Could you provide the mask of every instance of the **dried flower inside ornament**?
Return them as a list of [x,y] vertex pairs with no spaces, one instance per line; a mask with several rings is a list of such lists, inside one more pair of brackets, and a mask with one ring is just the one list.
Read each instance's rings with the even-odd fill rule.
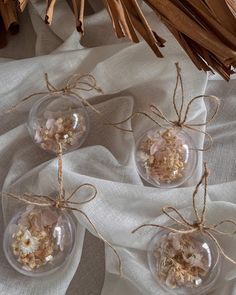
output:
[[[224,220],[216,224],[210,225],[206,224],[206,216],[207,180],[209,172],[205,163],[204,173],[196,187],[193,196],[193,208],[196,219],[194,222],[188,221],[175,207],[165,207],[161,210],[174,222],[173,227],[155,224],[144,224],[135,229],[132,234],[144,227],[157,227],[162,229],[152,238],[148,245],[147,252],[147,256],[150,269],[154,277],[163,288],[172,294],[187,295],[193,295],[206,294],[214,288],[218,277],[221,271],[222,256],[236,265],[236,261],[226,255],[223,249],[213,234],[214,233],[225,235],[233,235],[236,231],[230,232],[226,232],[219,229],[219,226],[227,223],[236,226],[236,222],[230,219]],[[205,180],[205,185],[203,207],[201,210],[197,209],[196,202],[196,198],[199,188]],[[177,218],[171,214],[173,211],[180,218]]]
[[95,78],[91,75],[74,75],[69,79],[64,88],[58,89],[49,82],[47,74],[45,74],[45,80],[48,91],[44,92],[35,93],[21,100],[7,111],[8,113],[13,111],[24,102],[35,96],[42,95],[46,95],[34,104],[29,113],[28,126],[29,131],[35,143],[48,152],[58,153],[58,141],[62,146],[63,152],[67,152],[80,147],[87,137],[89,130],[89,119],[85,104],[98,114],[101,115],[100,111],[98,110],[79,94],[78,91],[84,91],[88,92],[94,90],[101,93],[101,89],[96,84]]
[[155,127],[148,131],[137,141],[136,148],[136,165],[140,175],[153,185],[161,187],[173,187],[181,185],[184,182],[191,177],[196,167],[198,157],[197,156],[197,151],[189,148],[195,146],[190,136],[180,128],[158,129]]
[[153,237],[148,247],[148,255],[149,267],[155,278],[164,289],[168,290],[173,290],[173,294],[204,294],[213,288],[220,273],[221,269],[221,260],[218,254],[218,250],[214,242],[207,235],[198,233],[183,234],[165,231],[163,230]]
[[63,95],[65,96],[48,96],[36,102],[30,111],[28,125],[29,131],[33,139],[42,149],[56,153],[58,148],[58,142],[61,143],[64,152],[75,149],[82,145],[87,136],[89,129],[89,121],[86,109],[76,97]]
[[[205,126],[213,120],[217,113],[219,108],[219,100],[216,96],[200,95],[191,99],[184,110],[184,100],[185,102],[181,70],[177,62],[176,64],[177,76],[176,83],[173,95],[173,109],[177,116],[177,120],[169,120],[158,107],[150,104],[150,110],[153,116],[143,112],[136,112],[132,114],[126,119],[117,123],[108,124],[123,131],[133,131],[118,126],[139,115],[145,116],[155,124],[155,127],[148,130],[137,140],[136,145],[135,157],[137,169],[143,179],[155,186],[165,188],[178,187],[187,181],[192,175],[196,167],[198,159],[198,151],[204,151],[210,148],[213,140],[209,134],[197,128]],[[188,123],[188,119],[191,105],[198,100],[204,98],[211,100],[216,104],[213,113],[207,121],[198,123]],[[209,144],[204,148],[197,148],[192,138],[187,132],[187,130],[202,133],[208,138]],[[179,107],[177,106],[176,97],[179,82],[182,94]],[[158,122],[155,117],[163,121],[164,125]]]
[[72,218],[69,213],[65,211],[63,212],[55,208],[45,208],[33,205],[29,205],[15,215],[6,228],[4,240],[4,250],[10,264],[17,270],[26,275],[39,276],[54,272],[65,264],[68,260],[73,250],[75,239],[75,225]]
[[[15,199],[28,205],[27,207],[17,213],[10,221],[4,233],[4,249],[5,255],[9,262],[16,270],[25,275],[32,276],[44,276],[55,271],[65,265],[71,256],[75,241],[75,225],[71,214],[73,211],[81,214],[90,225],[92,229],[101,240],[112,249],[117,258],[119,266],[119,270],[120,276],[122,271],[121,266],[121,259],[116,249],[103,236],[98,230],[87,214],[79,207],[88,203],[95,199],[97,192],[96,187],[91,184],[83,184],[77,187],[67,198],[65,194],[62,164],[62,155],[63,151],[61,143],[58,143],[58,176],[59,192],[55,198],[44,195],[35,195],[27,193],[19,195],[11,193],[3,193],[3,195]],[[71,200],[76,193],[81,195],[84,200],[78,201]]]

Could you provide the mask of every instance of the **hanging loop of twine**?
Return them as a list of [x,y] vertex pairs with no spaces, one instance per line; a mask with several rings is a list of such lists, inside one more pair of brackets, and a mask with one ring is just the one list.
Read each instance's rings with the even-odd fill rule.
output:
[[[218,241],[212,233],[224,235],[232,235],[236,234],[236,221],[229,219],[223,220],[215,224],[209,225],[206,224],[207,197],[208,181],[209,171],[205,162],[204,165],[204,172],[193,193],[193,209],[195,217],[195,222],[188,221],[177,208],[171,206],[167,206],[162,208],[162,212],[172,221],[173,221],[176,226],[167,226],[156,224],[148,224],[146,223],[141,225],[132,231],[133,234],[142,228],[147,227],[155,227],[163,229],[174,233],[185,234],[189,234],[197,232],[208,235],[211,239],[216,245],[218,249],[220,254],[233,264],[236,264],[236,260],[233,259],[226,254]],[[203,205],[201,209],[197,209],[196,200],[197,196],[200,186],[204,183]],[[235,228],[232,232],[224,231],[217,228],[222,225],[225,224],[232,224]],[[171,213],[175,213],[178,217],[173,216]]]
[[[213,141],[211,135],[208,133],[197,128],[199,127],[206,126],[216,117],[219,110],[220,104],[219,98],[213,95],[199,95],[192,98],[184,109],[185,102],[184,89],[183,85],[183,81],[181,73],[181,69],[178,63],[175,63],[177,75],[176,82],[173,94],[172,100],[173,108],[176,114],[177,118],[176,120],[170,120],[163,112],[160,108],[152,104],[149,107],[151,115],[145,112],[135,112],[122,121],[114,123],[107,123],[107,125],[110,125],[120,130],[129,132],[133,132],[133,130],[120,127],[120,125],[127,122],[135,117],[140,116],[144,116],[153,122],[158,126],[164,129],[173,128],[177,127],[182,129],[185,128],[195,132],[201,133],[205,135],[208,139],[209,143],[206,147],[202,148],[192,148],[193,150],[204,151],[208,150],[211,148]],[[188,123],[189,119],[189,115],[191,108],[192,104],[198,100],[203,98],[213,102],[214,104],[213,112],[209,119],[204,122],[196,123]],[[178,106],[176,98],[179,85],[180,85],[181,93],[180,106]],[[162,123],[158,122],[157,119],[161,119]],[[166,127],[166,125],[170,127]]]
[[79,93],[79,91],[83,91],[88,92],[94,90],[100,93],[103,93],[101,88],[99,87],[98,86],[96,80],[94,76],[90,74],[86,74],[82,75],[76,74],[71,76],[66,83],[65,87],[59,88],[55,87],[49,80],[47,72],[46,74],[45,72],[44,77],[47,90],[47,91],[40,92],[36,92],[22,99],[14,105],[7,110],[6,109],[5,113],[9,113],[14,111],[21,105],[25,102],[29,100],[33,97],[40,95],[46,95],[50,94],[55,95],[73,95],[80,100],[83,104],[87,106],[99,115],[101,115],[101,112],[91,104],[89,103],[87,99],[83,98]]
[[[78,207],[88,203],[95,199],[97,195],[97,190],[95,186],[91,184],[87,183],[81,185],[76,188],[70,195],[66,197],[65,193],[63,173],[63,166],[62,157],[63,153],[62,150],[62,146],[60,142],[58,142],[58,178],[59,192],[54,200],[51,196],[43,195],[37,195],[26,193],[21,194],[23,195],[18,195],[8,192],[1,193],[4,195],[25,203],[25,204],[34,205],[41,207],[53,207],[59,209],[57,210],[62,210],[75,211],[81,214],[85,218],[99,238],[108,246],[110,247],[117,258],[118,261],[119,275],[122,276],[122,264],[121,259],[115,247],[107,240],[103,236],[97,229],[95,225],[86,213]],[[85,200],[79,201],[71,201],[72,197],[77,193],[79,194],[84,188],[88,188],[92,189],[92,193]]]

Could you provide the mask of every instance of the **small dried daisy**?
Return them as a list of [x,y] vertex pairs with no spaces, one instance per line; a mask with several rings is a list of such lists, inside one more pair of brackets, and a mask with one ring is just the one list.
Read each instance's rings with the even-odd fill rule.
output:
[[32,236],[29,230],[26,230],[20,241],[19,246],[19,250],[23,252],[23,253],[27,255],[28,254],[35,252],[39,247],[39,239],[36,237]]
[[63,251],[65,235],[61,236],[59,240],[55,234],[55,229],[60,221],[60,216],[48,209],[35,208],[31,206],[29,210],[27,209],[18,221],[18,223],[15,227],[14,226],[15,230],[12,234],[12,245],[11,245],[13,253],[17,257],[17,261],[22,264],[22,268],[29,271],[30,270],[36,269],[44,265],[53,261],[54,257],[59,251]]

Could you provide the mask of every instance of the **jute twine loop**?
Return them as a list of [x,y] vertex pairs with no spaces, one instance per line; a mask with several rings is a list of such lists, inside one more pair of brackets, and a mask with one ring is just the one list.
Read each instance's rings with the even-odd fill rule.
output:
[[[143,224],[138,227],[131,232],[134,233],[144,227],[156,227],[161,228],[174,233],[187,234],[198,232],[208,235],[210,238],[216,245],[221,255],[234,264],[236,264],[236,260],[233,259],[226,254],[218,241],[213,234],[214,233],[222,235],[232,235],[236,234],[236,225],[236,221],[230,219],[226,219],[219,222],[215,224],[208,225],[206,222],[207,200],[207,195],[208,183],[209,171],[205,162],[204,165],[204,172],[193,193],[193,209],[195,217],[195,221],[193,222],[189,221],[181,214],[177,208],[170,206],[163,207],[162,212],[171,220],[177,225],[173,227],[156,224]],[[203,204],[202,209],[199,209],[196,204],[196,199],[199,189],[204,181],[204,185]],[[224,224],[232,224],[235,228],[233,231],[223,231],[217,228]],[[170,214],[174,213],[178,216],[176,217]]]
[[[44,195],[37,195],[26,193],[21,194],[23,195],[18,195],[8,192],[1,193],[4,195],[18,200],[25,203],[42,207],[53,207],[59,210],[77,211],[86,219],[91,226],[94,231],[97,235],[105,244],[111,248],[117,258],[120,277],[122,274],[122,264],[121,259],[117,251],[110,242],[106,240],[103,236],[97,229],[95,225],[91,220],[87,214],[81,209],[78,207],[88,203],[95,199],[97,195],[97,190],[95,186],[91,184],[87,183],[83,184],[79,186],[67,197],[66,197],[65,193],[63,173],[62,150],[62,144],[58,143],[59,148],[58,149],[58,179],[59,191],[55,199],[51,198],[50,196]],[[88,196],[86,200],[80,201],[71,201],[71,198],[77,193],[79,194],[81,190],[85,188],[85,187],[90,188],[94,191]]]
[[14,105],[7,110],[6,109],[5,113],[9,113],[14,111],[21,105],[33,97],[40,95],[46,95],[50,94],[55,95],[73,95],[85,105],[86,105],[95,112],[101,116],[101,112],[88,102],[88,100],[82,97],[78,92],[83,91],[88,92],[94,90],[100,93],[103,93],[102,90],[97,84],[96,80],[94,76],[90,74],[86,74],[82,75],[76,74],[71,76],[66,83],[66,85],[60,89],[56,87],[49,81],[48,74],[46,73],[45,72],[44,77],[47,90],[47,91],[40,92],[36,92],[20,100]]
[[[135,112],[122,121],[114,123],[107,123],[105,124],[110,125],[120,130],[130,132],[134,130],[121,127],[119,126],[137,116],[144,116],[153,122],[158,126],[162,128],[167,129],[171,127],[175,127],[183,129],[185,128],[196,132],[204,134],[209,140],[209,144],[204,148],[192,148],[193,150],[204,151],[209,150],[211,147],[213,142],[212,138],[210,134],[197,128],[199,127],[208,125],[216,116],[219,110],[220,104],[219,98],[213,95],[199,95],[194,97],[187,103],[186,108],[184,107],[185,103],[184,89],[183,84],[183,80],[181,74],[181,69],[178,63],[175,63],[177,74],[176,82],[173,94],[172,101],[173,108],[176,114],[177,118],[176,120],[170,120],[163,112],[160,108],[152,104],[148,106],[152,115],[142,111]],[[202,99],[202,98],[207,99],[214,103],[214,110],[212,114],[209,119],[204,122],[196,123],[187,123],[189,118],[189,114],[191,109],[191,105],[196,101]],[[181,89],[181,95],[180,106],[178,107],[176,99],[177,91],[179,84]],[[160,123],[157,119],[160,119],[163,123]],[[163,125],[164,122],[168,127]]]
[[[70,196],[66,197],[65,193],[63,173],[63,164],[62,159],[63,151],[61,143],[57,141],[58,147],[57,153],[58,159],[58,178],[59,192],[56,197],[56,199],[51,198],[50,196],[36,195],[25,193],[21,195],[17,195],[12,193],[3,193],[3,195],[14,198],[25,203],[39,206],[44,207],[54,207],[60,210],[64,210],[65,209],[78,212],[86,219],[93,229],[94,231],[101,240],[112,249],[118,260],[119,271],[120,277],[122,274],[122,266],[121,259],[116,249],[112,245],[109,241],[107,241],[97,229],[95,225],[84,211],[77,207],[90,202],[95,198],[97,194],[97,190],[95,186],[91,184],[83,184],[76,188]],[[96,80],[94,76],[90,74],[86,74],[82,75],[76,74],[71,76],[66,83],[66,85],[60,89],[56,87],[49,81],[48,75],[46,72],[44,76],[47,91],[34,93],[22,99],[4,113],[9,113],[14,111],[22,104],[30,99],[35,96],[42,95],[46,95],[51,94],[52,98],[56,95],[73,95],[80,100],[83,104],[87,106],[100,116],[102,117],[102,113],[92,105],[84,98],[77,92],[82,91],[90,91],[95,90],[98,92],[103,93],[102,89],[98,86]],[[92,188],[94,192],[92,194],[86,201],[74,202],[69,200],[84,187]]]

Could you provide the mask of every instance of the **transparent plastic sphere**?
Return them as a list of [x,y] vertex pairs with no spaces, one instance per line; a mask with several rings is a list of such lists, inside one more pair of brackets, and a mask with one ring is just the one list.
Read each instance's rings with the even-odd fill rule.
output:
[[197,233],[188,234],[172,233],[166,230],[161,230],[158,234],[153,237],[148,246],[147,252],[149,267],[154,277],[162,288],[170,294],[181,295],[195,295],[206,294],[215,287],[216,282],[219,276],[221,269],[221,258],[217,246],[207,234]]
[[72,253],[75,243],[75,224],[69,212],[60,210],[53,208],[38,207],[30,205],[19,211],[11,220],[7,226],[4,234],[3,247],[6,258],[12,267],[19,272],[27,276],[38,277],[45,276],[56,271],[67,263]]
[[31,109],[29,114],[28,125],[29,132],[33,139],[42,149],[55,153],[58,151],[58,142],[60,142],[64,152],[70,151],[80,147],[87,137],[89,129],[89,120],[86,108],[83,105],[76,96],[70,95],[47,95],[35,103]]
[[180,128],[159,129],[154,127],[143,134],[138,140],[136,144],[136,148],[135,157],[137,170],[142,178],[154,186],[164,188],[171,188],[180,186],[191,177],[196,168],[198,157],[198,153],[194,145],[192,138],[184,131]]

